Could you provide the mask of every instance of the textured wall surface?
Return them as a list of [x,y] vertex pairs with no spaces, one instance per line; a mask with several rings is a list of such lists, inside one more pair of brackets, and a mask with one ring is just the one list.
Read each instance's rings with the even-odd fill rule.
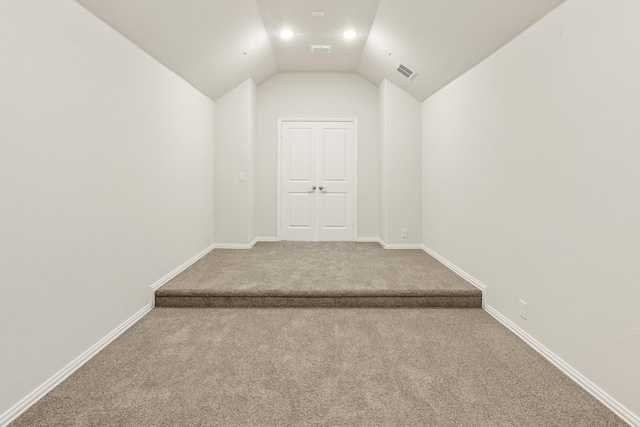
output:
[[[215,227],[214,240],[216,244],[249,245],[255,238],[255,195],[256,177],[255,173],[256,149],[255,127],[256,103],[256,87],[254,82],[249,79],[216,101],[215,128],[215,162],[214,166],[215,184]],[[244,172],[245,180],[239,181],[239,172]]]
[[[380,86],[380,164],[381,200],[380,207],[381,229],[385,232],[380,236],[386,244],[420,244],[422,240],[422,220],[421,211],[422,207],[421,146],[421,104],[414,98],[391,82],[384,79]],[[406,229],[408,234],[404,239],[401,234],[401,229]]]
[[[640,3],[634,0],[599,1],[595,0],[569,0],[485,61],[423,103],[423,176],[424,244],[487,285],[485,301],[634,413],[640,414],[640,371],[637,364],[640,351],[640,315],[636,304],[640,297],[640,192],[637,187],[640,180],[640,56],[637,19],[640,14]],[[518,312],[520,298],[528,303],[528,320],[520,319]]]
[[210,245],[206,235],[212,231],[213,191],[213,102],[148,56],[72,0],[28,2],[9,0],[0,2],[0,258],[0,414],[10,408],[150,302],[150,285]]

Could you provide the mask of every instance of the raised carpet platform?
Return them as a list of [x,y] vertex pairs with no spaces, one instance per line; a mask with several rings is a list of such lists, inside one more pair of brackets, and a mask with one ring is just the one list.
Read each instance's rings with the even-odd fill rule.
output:
[[482,293],[422,250],[386,250],[376,243],[326,242],[278,242],[274,243],[258,243],[252,250],[232,250],[216,249],[201,259],[156,292],[156,306],[163,307],[442,307],[463,308],[482,307]]

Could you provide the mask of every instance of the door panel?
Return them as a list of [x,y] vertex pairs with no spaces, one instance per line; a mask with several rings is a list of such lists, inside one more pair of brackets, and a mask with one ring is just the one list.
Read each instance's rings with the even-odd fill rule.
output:
[[281,237],[285,240],[297,240],[310,241],[317,240],[317,192],[311,188],[317,183],[317,147],[316,139],[317,129],[315,123],[282,123],[282,169],[281,173],[282,185],[282,195],[281,218],[282,222]]
[[347,226],[347,211],[346,207],[347,201],[346,193],[328,193],[323,195],[323,210],[322,215],[324,222],[324,229],[345,229]]
[[306,228],[311,229],[313,225],[311,220],[312,216],[312,206],[315,205],[314,201],[311,199],[316,197],[310,193],[289,193],[289,226],[293,228]]
[[289,134],[290,136],[288,169],[289,173],[289,178],[291,182],[295,181],[309,183],[316,180],[312,176],[312,146],[314,141],[313,129],[291,129]]
[[354,239],[353,226],[355,172],[354,167],[354,131],[352,122],[344,122],[330,123],[319,123],[318,152],[318,188],[323,187],[319,192],[319,216],[318,239],[322,241],[350,241]]
[[346,151],[348,147],[345,146],[345,129],[324,129],[324,143],[322,160],[329,159],[329,161],[325,161],[322,168],[325,182],[331,181],[336,182],[343,182],[346,178]]
[[355,142],[353,122],[283,122],[281,132],[281,238],[285,240],[328,241],[353,241],[354,235]]

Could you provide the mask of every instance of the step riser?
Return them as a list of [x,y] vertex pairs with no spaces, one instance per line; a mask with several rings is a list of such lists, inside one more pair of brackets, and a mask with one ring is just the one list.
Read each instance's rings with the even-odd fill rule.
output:
[[292,297],[235,297],[213,296],[156,296],[156,307],[192,307],[241,308],[266,307],[282,308],[286,307],[303,308],[310,308],[317,307],[322,308],[337,307],[349,308],[360,307],[376,308],[429,307],[452,308],[482,308],[482,296],[438,297],[434,296],[418,297]]

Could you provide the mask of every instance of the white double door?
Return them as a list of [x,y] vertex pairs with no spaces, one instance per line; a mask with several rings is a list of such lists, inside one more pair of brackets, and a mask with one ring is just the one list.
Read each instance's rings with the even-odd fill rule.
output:
[[285,240],[308,241],[354,241],[355,143],[354,122],[288,122],[284,121],[281,130],[281,180],[280,239]]

